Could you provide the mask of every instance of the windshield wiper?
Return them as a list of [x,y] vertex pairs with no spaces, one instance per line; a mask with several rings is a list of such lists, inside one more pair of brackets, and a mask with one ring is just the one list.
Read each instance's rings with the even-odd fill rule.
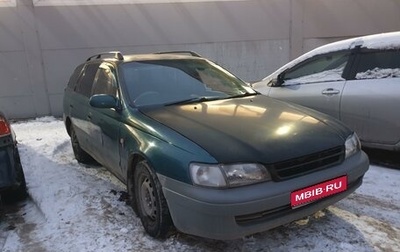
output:
[[235,95],[227,97],[227,98],[231,99],[229,98],[239,98],[243,97],[252,96],[260,94],[259,92],[250,93],[246,92],[246,93]]
[[166,106],[173,105],[177,105],[188,104],[202,102],[216,100],[221,99],[224,97],[212,96],[209,97],[205,96],[201,96],[199,97],[195,97],[179,101],[168,103],[164,105]]

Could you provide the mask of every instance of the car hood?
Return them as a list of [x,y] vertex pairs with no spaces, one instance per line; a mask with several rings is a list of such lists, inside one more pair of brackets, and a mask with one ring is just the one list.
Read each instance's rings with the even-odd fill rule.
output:
[[318,112],[260,95],[257,96],[211,101],[185,105],[172,105],[163,107],[141,108],[141,112],[153,119],[171,128],[202,147],[220,163],[248,162],[273,163],[343,145],[347,137],[351,132],[339,122],[332,118]]

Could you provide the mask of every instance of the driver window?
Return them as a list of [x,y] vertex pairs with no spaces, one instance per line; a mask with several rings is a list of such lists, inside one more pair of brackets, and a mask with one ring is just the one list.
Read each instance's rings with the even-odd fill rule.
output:
[[94,80],[94,84],[92,90],[92,95],[97,94],[107,94],[111,95],[116,96],[117,89],[116,84],[116,79],[114,74],[112,70],[112,67],[105,63],[104,63],[99,66],[99,67]]
[[317,56],[308,60],[293,68],[286,72],[284,78],[285,84],[312,83],[318,82],[335,81],[340,81],[345,79],[342,77],[343,71],[348,61],[349,53],[347,52],[331,53]]

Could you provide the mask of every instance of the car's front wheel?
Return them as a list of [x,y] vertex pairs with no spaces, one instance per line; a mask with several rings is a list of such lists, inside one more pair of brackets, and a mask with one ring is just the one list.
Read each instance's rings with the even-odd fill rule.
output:
[[149,166],[147,162],[143,160],[137,163],[134,173],[134,187],[135,203],[138,205],[137,210],[143,226],[149,235],[156,238],[165,238],[173,226],[166,200],[162,192],[161,184],[158,180],[156,175]]

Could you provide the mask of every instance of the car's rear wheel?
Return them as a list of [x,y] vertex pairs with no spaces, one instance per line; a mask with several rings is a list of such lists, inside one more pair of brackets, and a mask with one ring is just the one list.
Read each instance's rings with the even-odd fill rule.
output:
[[73,127],[71,125],[70,134],[71,142],[74,155],[77,161],[81,163],[89,163],[93,161],[92,157],[85,151],[81,148],[77,137],[75,131]]
[[149,166],[146,161],[141,161],[137,163],[134,173],[134,189],[135,201],[137,205],[137,210],[143,226],[149,235],[156,238],[165,238],[173,226],[166,200],[162,192],[161,184],[159,182],[156,175]]

